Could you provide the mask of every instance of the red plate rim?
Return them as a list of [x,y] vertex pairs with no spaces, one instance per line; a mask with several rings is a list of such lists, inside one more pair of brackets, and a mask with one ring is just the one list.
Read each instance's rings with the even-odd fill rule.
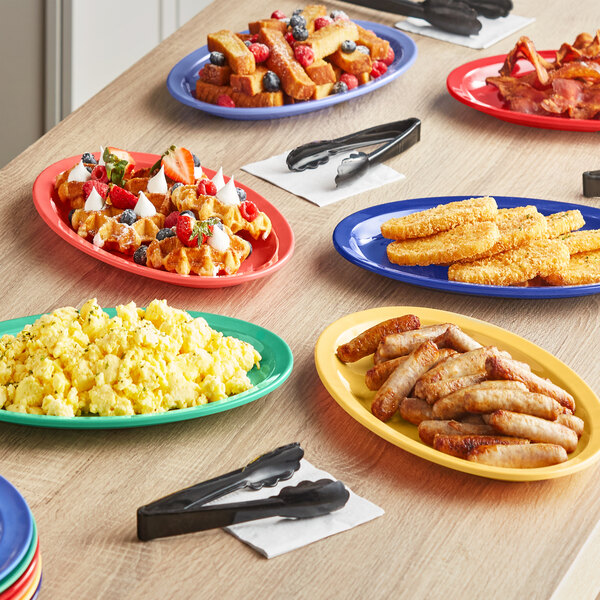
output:
[[[466,105],[502,120],[525,126],[558,130],[593,132],[600,131],[600,119],[574,119],[521,113],[500,107],[502,102],[499,98],[497,106],[480,101],[472,95],[473,87],[466,83],[467,76],[484,67],[497,64],[499,70],[505,60],[506,55],[498,55],[470,61],[456,68],[447,76],[447,89],[454,98]],[[546,59],[553,59],[556,55],[556,50],[545,50],[538,53]],[[518,61],[524,73],[534,68],[524,68],[528,63],[522,59]],[[490,89],[494,88],[490,84],[486,84],[483,77],[477,80],[483,86]]]
[[[280,268],[290,259],[294,249],[294,235],[289,223],[277,209],[261,195],[236,180],[236,185],[246,191],[248,199],[253,201],[259,209],[268,215],[272,223],[272,235],[276,236],[278,243],[277,255],[275,260],[268,261],[264,267],[251,271],[240,271],[233,275],[206,277],[195,275],[182,275],[139,265],[118,254],[101,249],[79,236],[60,215],[56,204],[57,200],[54,184],[56,176],[79,161],[81,155],[76,155],[56,162],[46,168],[37,177],[33,186],[33,202],[38,213],[47,225],[63,239],[76,248],[105,263],[131,273],[168,283],[182,286],[198,288],[216,288],[233,286],[257,279],[271,274]],[[130,152],[138,166],[151,166],[160,158],[157,154]],[[203,170],[209,177],[213,176],[216,172],[203,166]],[[93,154],[98,159],[99,153]],[[224,177],[226,182],[231,178]]]
[[31,584],[35,578],[40,557],[40,544],[38,538],[36,549],[32,560],[23,573],[12,585],[2,592],[0,594],[0,600],[12,600],[15,598],[20,597],[21,592],[27,589]]

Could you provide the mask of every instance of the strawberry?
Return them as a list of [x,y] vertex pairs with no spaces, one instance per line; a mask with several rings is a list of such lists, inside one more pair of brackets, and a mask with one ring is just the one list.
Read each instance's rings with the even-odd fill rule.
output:
[[355,75],[348,73],[343,73],[340,77],[339,81],[344,82],[347,86],[348,90],[350,90],[356,88],[359,84],[357,77]]
[[313,50],[311,47],[303,45],[298,45],[294,47],[294,52],[296,60],[305,68],[313,63],[315,59],[315,55]]
[[217,101],[217,105],[227,107],[234,108],[235,104],[233,100],[229,95],[225,94],[222,94],[218,96]]
[[216,196],[217,192],[216,186],[211,180],[203,179],[198,183],[197,190],[198,195],[203,195]]
[[120,209],[133,209],[136,204],[138,199],[135,195],[120,187],[116,185],[113,185],[110,191],[110,199],[113,206]]
[[131,165],[135,166],[135,161],[129,152],[113,147],[106,147],[105,152],[107,151],[115,156],[120,160],[124,160]]
[[264,44],[256,43],[252,43],[249,47],[250,52],[254,55],[256,64],[261,63],[265,61],[269,58],[270,52],[269,48]]
[[179,211],[172,211],[165,219],[164,224],[164,228],[171,228],[176,225],[180,215]]
[[108,179],[107,172],[105,166],[101,165],[98,165],[93,168],[91,175],[91,180],[97,180],[103,183],[108,183]]
[[392,47],[390,45],[386,58],[382,59],[382,62],[386,64],[388,66],[392,64],[394,62],[395,58],[395,53]]
[[259,211],[255,203],[250,200],[246,200],[240,204],[239,208],[242,216],[246,221],[251,222],[257,218]]
[[195,219],[188,215],[179,215],[176,226],[176,234],[183,245],[189,247],[198,246],[198,236],[192,237]]
[[271,14],[271,18],[274,19],[282,20],[286,18],[286,15],[282,12],[278,10],[276,10]]
[[161,161],[164,168],[165,175],[176,182],[180,182],[184,184],[193,184],[195,180],[194,177],[194,161],[192,153],[184,147],[171,146],[163,156]]
[[91,179],[84,183],[82,188],[83,194],[86,200],[94,187],[101,197],[105,200],[108,194],[108,184],[100,181]]

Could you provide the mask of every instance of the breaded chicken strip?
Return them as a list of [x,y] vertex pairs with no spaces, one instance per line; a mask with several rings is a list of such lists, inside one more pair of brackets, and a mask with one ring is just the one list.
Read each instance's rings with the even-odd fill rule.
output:
[[568,265],[546,276],[545,280],[552,285],[557,285],[566,286],[591,284],[600,282],[600,250],[597,250],[589,252],[585,252],[571,256]]
[[568,249],[564,243],[557,240],[539,239],[527,243],[519,247],[493,256],[468,263],[453,264],[449,267],[448,274],[449,280],[475,284],[508,286],[516,284],[532,279],[538,275],[546,277],[567,267],[570,255]]
[[592,251],[600,249],[600,229],[593,230],[583,230],[570,232],[560,236],[559,239],[565,243],[571,255]]
[[443,204],[427,210],[413,213],[405,216],[391,219],[382,224],[381,229],[383,237],[390,239],[399,240],[430,236],[436,233],[449,230],[463,224],[495,219],[497,212],[497,203],[492,197],[483,197],[475,198]]
[[551,214],[546,216],[549,238],[555,238],[566,233],[577,230],[584,226],[585,222],[581,213],[579,210],[572,210]]

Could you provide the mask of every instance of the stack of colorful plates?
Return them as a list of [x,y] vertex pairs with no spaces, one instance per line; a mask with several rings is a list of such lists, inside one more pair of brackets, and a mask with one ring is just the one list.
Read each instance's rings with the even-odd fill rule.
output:
[[6,480],[0,476],[0,600],[31,600],[37,598],[41,587],[42,575],[42,561],[36,524],[29,508],[25,500],[15,487]]

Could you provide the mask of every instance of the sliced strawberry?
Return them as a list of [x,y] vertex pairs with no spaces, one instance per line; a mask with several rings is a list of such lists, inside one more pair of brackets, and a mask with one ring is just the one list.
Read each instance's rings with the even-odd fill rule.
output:
[[197,190],[198,195],[203,195],[216,196],[217,192],[216,186],[211,180],[203,179],[198,183]]
[[184,147],[171,146],[162,157],[162,164],[164,168],[165,175],[176,182],[180,182],[184,184],[193,184],[195,180],[194,175],[194,161],[192,153]]
[[171,228],[176,225],[180,214],[179,211],[172,211],[165,219],[164,224],[164,228]]
[[135,161],[129,152],[113,147],[107,147],[106,149],[112,154],[116,156],[119,160],[123,160],[127,161],[130,165],[135,166]]
[[193,233],[193,227],[195,219],[188,215],[179,215],[176,227],[176,232],[179,239],[184,246],[192,247],[198,245],[198,236],[192,237]]
[[94,188],[95,188],[99,195],[105,200],[108,194],[108,184],[97,180],[89,180],[84,183],[82,188],[83,194],[85,199],[87,199]]
[[110,199],[113,206],[120,209],[133,209],[136,204],[138,199],[135,195],[120,187],[116,185],[113,185],[110,191]]
[[108,178],[107,174],[106,167],[102,165],[98,165],[93,168],[91,175],[91,180],[97,180],[103,183],[108,183]]

